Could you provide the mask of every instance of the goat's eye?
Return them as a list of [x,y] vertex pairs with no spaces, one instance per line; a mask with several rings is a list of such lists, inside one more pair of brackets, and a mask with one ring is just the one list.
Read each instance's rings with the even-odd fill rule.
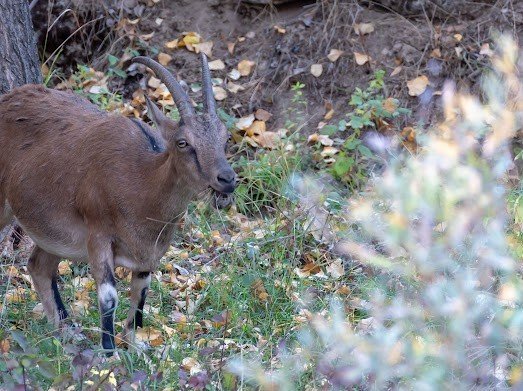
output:
[[230,133],[228,136],[227,142],[231,142],[232,140],[232,136]]
[[177,144],[178,148],[182,148],[182,149],[188,146],[188,144],[186,140],[180,140],[176,142],[178,143]]

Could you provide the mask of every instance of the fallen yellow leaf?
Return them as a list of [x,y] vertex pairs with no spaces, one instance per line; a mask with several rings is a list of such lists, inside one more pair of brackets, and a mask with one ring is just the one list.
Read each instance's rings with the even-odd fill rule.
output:
[[230,322],[231,316],[230,312],[226,310],[219,313],[221,314],[215,315],[212,319],[211,318],[213,327],[218,328],[224,326]]
[[4,354],[9,353],[10,349],[10,344],[9,340],[5,339],[4,339],[0,341],[0,353]]
[[232,55],[234,52],[235,47],[236,43],[234,42],[228,42],[227,44],[228,52]]
[[315,143],[317,142],[319,137],[318,133],[314,133],[308,136],[308,143]]
[[334,62],[338,60],[339,58],[344,52],[340,50],[336,49],[331,49],[327,57],[331,62]]
[[139,35],[139,38],[145,41],[150,40],[155,34],[154,30],[153,32],[152,32],[148,34]]
[[357,35],[366,35],[372,33],[374,30],[374,25],[371,23],[356,23],[358,24],[354,24],[354,30]]
[[317,77],[321,76],[322,72],[323,72],[323,68],[322,64],[315,64],[311,65],[310,71],[313,76]]
[[395,112],[397,108],[397,104],[394,98],[388,98],[382,102],[382,105],[385,111],[391,114]]
[[246,60],[241,60],[237,67],[239,72],[240,72],[241,76],[246,76],[250,75],[252,71],[254,66],[255,66],[255,62],[254,61]]
[[187,323],[187,317],[182,313],[178,311],[173,311],[170,316],[173,321],[173,322],[183,324]]
[[253,135],[258,135],[266,131],[266,125],[264,121],[255,120],[246,130],[246,135],[250,137],[255,136]]
[[13,289],[6,292],[4,297],[7,303],[21,303],[25,301],[25,291],[23,288],[19,287],[14,289]]
[[331,146],[327,146],[322,150],[321,155],[324,157],[331,157],[338,153],[339,151],[340,150],[336,148]]
[[154,347],[157,347],[163,344],[164,340],[161,331],[152,327],[146,327],[142,328],[138,328],[135,332],[135,336],[138,341],[147,343]]
[[423,75],[408,81],[407,83],[408,91],[410,96],[418,96],[422,94],[426,89],[429,83],[429,78],[424,75]]
[[153,76],[152,75],[148,81],[148,86],[152,88],[157,88],[162,84],[160,79],[157,78]]
[[241,85],[229,81],[227,84],[227,89],[231,92],[235,94],[241,91],[245,90],[245,88]]
[[227,98],[227,92],[221,87],[217,86],[213,86],[212,88],[214,96],[217,101],[221,101]]
[[162,52],[158,54],[158,61],[161,65],[166,66],[172,60],[172,56],[171,56],[168,54]]
[[267,301],[267,300],[269,296],[265,288],[262,280],[261,279],[257,279],[252,283],[251,288],[252,289],[255,296],[261,301]]
[[190,372],[191,376],[192,375],[201,371],[201,365],[199,364],[197,360],[191,357],[187,357],[182,360],[181,367],[183,369]]
[[326,270],[332,277],[336,279],[339,278],[344,275],[344,270],[343,265],[341,260],[336,260],[327,266]]
[[401,66],[397,66],[397,68],[396,66],[392,72],[391,71],[390,77],[396,76],[398,74],[402,71],[403,67]]
[[195,53],[200,54],[198,53],[202,52],[208,57],[212,57],[212,53],[213,43],[212,41],[206,41],[208,42],[204,42],[193,44],[194,50],[195,48]]
[[281,137],[280,133],[268,131],[267,131],[257,135],[253,136],[253,138],[260,147],[268,149],[273,149],[277,147],[279,140],[280,142]]
[[58,266],[58,270],[60,275],[68,275],[72,273],[72,271],[70,267],[70,262],[68,261],[61,261]]
[[225,69],[225,65],[223,61],[219,59],[218,59],[208,63],[210,71],[211,70],[221,70]]
[[371,58],[367,55],[362,53],[356,52],[354,52],[354,55],[356,63],[361,66],[368,62],[370,59]]
[[201,42],[201,37],[198,33],[194,32],[188,32],[183,34],[185,35],[184,36],[182,40],[185,45],[185,46],[190,45],[197,44]]
[[178,39],[174,39],[174,40],[166,42],[164,46],[169,49],[174,49],[178,47],[179,41]]
[[255,113],[255,118],[258,120],[265,121],[265,122],[269,120],[272,116],[272,114],[267,111],[263,109],[258,109]]
[[286,29],[278,25],[275,25],[274,28],[279,34],[284,34],[286,33]]
[[251,126],[255,119],[255,118],[254,114],[250,114],[249,116],[243,117],[238,120],[235,125],[237,129],[241,130],[245,130]]

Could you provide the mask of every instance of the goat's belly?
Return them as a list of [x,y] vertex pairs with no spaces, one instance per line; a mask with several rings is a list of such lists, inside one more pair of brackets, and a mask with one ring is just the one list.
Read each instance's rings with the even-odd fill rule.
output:
[[37,236],[29,234],[29,235],[33,240],[36,244],[39,247],[51,254],[53,254],[62,258],[74,261],[87,261],[88,256],[87,253],[87,247],[77,243],[73,243],[67,244],[54,242],[44,239],[38,238]]
[[134,260],[130,257],[126,256],[117,255],[114,260],[115,266],[120,266],[128,269],[134,271],[143,271],[143,264]]
[[88,257],[87,250],[86,236],[82,229],[76,229],[68,230],[68,238],[50,238],[43,233],[27,227],[24,224],[19,222],[21,226],[27,234],[35,243],[39,247],[45,251],[56,256],[74,261],[86,261]]
[[153,257],[144,255],[139,257],[132,256],[129,254],[120,252],[116,252],[114,259],[115,266],[120,266],[128,269],[132,271],[141,272],[149,271],[152,272],[158,268],[159,262],[160,257]]

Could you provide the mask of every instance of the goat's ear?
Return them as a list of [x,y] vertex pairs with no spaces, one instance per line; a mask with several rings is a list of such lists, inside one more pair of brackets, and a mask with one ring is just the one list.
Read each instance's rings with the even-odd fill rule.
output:
[[159,108],[146,96],[145,97],[148,117],[152,120],[156,127],[161,130],[164,126],[163,127],[168,119],[167,118]]

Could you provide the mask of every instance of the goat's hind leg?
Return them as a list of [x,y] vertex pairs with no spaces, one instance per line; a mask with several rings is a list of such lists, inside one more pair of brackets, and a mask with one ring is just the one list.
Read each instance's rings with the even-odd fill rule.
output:
[[35,288],[44,308],[45,313],[51,323],[57,328],[61,321],[65,319],[68,315],[59,293],[57,283],[58,275],[57,271],[60,260],[59,257],[48,253],[36,246],[28,262],[28,270],[31,276]]
[[130,308],[124,330],[124,338],[129,344],[134,343],[134,330],[138,327],[143,327],[143,310],[148,289],[149,289],[151,278],[150,272],[133,272],[132,274],[130,290]]
[[6,236],[10,233],[12,229],[11,224],[13,217],[10,212],[7,211],[5,200],[0,194],[0,244],[2,243]]

